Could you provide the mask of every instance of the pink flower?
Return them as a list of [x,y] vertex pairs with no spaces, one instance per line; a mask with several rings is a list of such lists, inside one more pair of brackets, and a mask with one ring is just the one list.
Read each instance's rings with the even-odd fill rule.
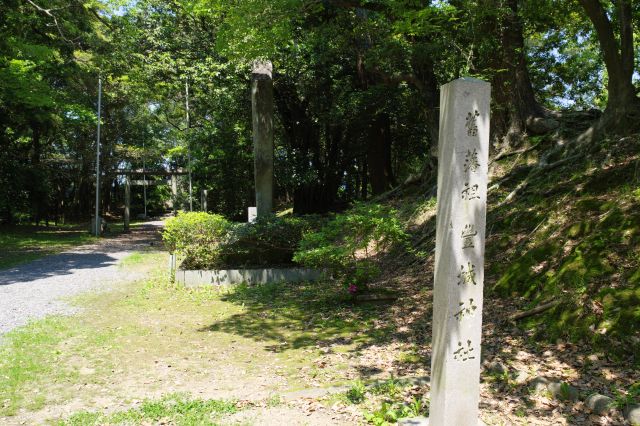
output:
[[351,284],[350,286],[349,284],[348,290],[350,294],[354,295],[358,290],[357,286],[355,284]]

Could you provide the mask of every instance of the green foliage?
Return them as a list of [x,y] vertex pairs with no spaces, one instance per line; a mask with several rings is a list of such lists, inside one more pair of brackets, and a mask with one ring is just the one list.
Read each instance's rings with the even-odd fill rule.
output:
[[183,426],[216,425],[215,418],[218,416],[232,414],[238,411],[237,405],[230,401],[193,399],[183,394],[170,394],[159,400],[144,400],[140,407],[107,415],[89,412],[83,412],[77,413],[65,420],[58,422],[59,426],[80,426],[130,424],[138,425],[168,421],[172,424]]
[[212,269],[218,267],[251,267],[287,265],[292,264],[294,253],[297,249],[303,234],[312,230],[317,219],[310,217],[295,217],[291,216],[277,217],[273,215],[260,218],[252,223],[233,223],[218,215],[199,212],[181,213],[167,221],[163,233],[163,239],[168,249],[184,257],[182,269]]
[[413,417],[424,416],[427,412],[428,408],[422,400],[414,397],[409,404],[400,402],[395,403],[384,401],[377,410],[371,412],[365,413],[365,417],[368,422],[377,426],[384,426],[395,423],[400,419],[408,417]]
[[163,239],[170,252],[179,254],[185,257],[187,265],[192,266],[214,264],[218,261],[220,252],[219,246],[227,240],[229,232],[232,227],[230,222],[220,215],[198,212],[191,212],[187,213],[180,213],[166,221],[163,233]]
[[345,396],[347,400],[353,404],[359,404],[365,400],[366,388],[364,382],[360,380],[354,382],[352,386],[346,391]]
[[617,409],[624,410],[628,405],[640,403],[640,382],[636,382],[631,385],[627,391],[622,391],[616,387],[611,387],[614,394],[614,400],[612,405]]
[[357,203],[353,208],[343,213],[334,215],[320,230],[306,234],[300,244],[300,249],[294,256],[295,261],[310,267],[331,269],[336,274],[343,279],[346,285],[364,286],[380,272],[373,257],[396,245],[407,241],[407,235],[396,215],[396,211],[386,206],[374,204]]
[[220,263],[228,266],[245,267],[290,265],[293,261],[294,253],[297,249],[304,234],[312,231],[317,220],[312,217],[299,217],[289,216],[279,217],[272,215],[259,218],[253,223],[236,224],[230,230],[228,237],[220,248]]

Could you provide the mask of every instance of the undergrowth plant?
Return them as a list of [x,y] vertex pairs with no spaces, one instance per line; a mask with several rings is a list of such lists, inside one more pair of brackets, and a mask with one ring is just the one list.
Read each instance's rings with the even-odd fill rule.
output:
[[273,215],[261,217],[252,223],[234,223],[219,215],[200,212],[181,213],[166,222],[163,239],[169,251],[178,254],[184,258],[182,267],[188,269],[209,269],[219,267],[255,267],[285,265],[291,264],[294,253],[297,249],[304,233],[317,228],[317,220],[314,216],[298,217],[291,216],[279,217]]
[[166,221],[162,237],[167,249],[172,253],[176,253],[185,257],[185,262],[191,267],[213,263],[219,258],[219,249],[221,245],[228,237],[232,224],[222,216],[203,212],[190,212],[186,213],[180,213],[176,216],[170,218]]
[[320,230],[305,234],[300,244],[300,250],[295,253],[294,260],[308,267],[330,269],[344,284],[352,294],[361,290],[380,272],[376,262],[374,256],[399,243],[405,242],[408,238],[394,209],[378,204],[356,203],[353,208],[343,213],[334,215]]

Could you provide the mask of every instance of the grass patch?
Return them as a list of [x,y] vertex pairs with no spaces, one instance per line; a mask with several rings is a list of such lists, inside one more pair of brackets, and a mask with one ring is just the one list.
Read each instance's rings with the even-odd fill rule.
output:
[[42,404],[42,399],[35,395],[30,400],[26,400],[26,386],[35,376],[50,375],[58,379],[61,378],[60,372],[54,370],[51,360],[59,357],[58,345],[64,338],[69,336],[69,331],[61,318],[52,317],[44,320],[34,322],[7,334],[4,339],[7,343],[0,347],[0,415],[14,415],[19,408],[25,405],[31,408],[39,408]]
[[358,404],[366,420],[370,423],[376,425],[386,425],[397,422],[400,418],[424,416],[428,415],[428,400],[422,398],[426,391],[424,387],[403,382],[393,378],[388,380],[376,382],[368,386],[360,380],[353,382],[351,386],[344,394],[335,396],[333,400],[339,400],[349,404]]
[[39,258],[46,255],[56,253],[75,246],[96,241],[95,237],[91,236],[83,227],[75,226],[36,227],[35,226],[19,225],[15,226],[0,226],[0,260],[0,269],[7,268]]
[[214,425],[216,419],[222,416],[236,413],[238,409],[236,403],[232,401],[192,399],[186,394],[177,393],[168,395],[159,400],[145,400],[140,407],[107,415],[95,412],[79,412],[69,418],[58,423],[58,426],[83,426],[106,425],[119,425],[123,424],[134,425],[159,424],[157,423],[184,426]]

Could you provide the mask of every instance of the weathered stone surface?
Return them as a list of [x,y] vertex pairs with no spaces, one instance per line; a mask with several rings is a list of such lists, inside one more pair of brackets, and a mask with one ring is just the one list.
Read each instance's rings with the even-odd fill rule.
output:
[[552,382],[547,385],[547,388],[554,398],[561,400],[575,401],[579,399],[579,394],[578,390],[574,387],[566,383],[560,382]]
[[607,396],[595,393],[591,395],[586,399],[585,404],[590,411],[596,414],[600,415],[604,415],[608,413],[614,400]]
[[[99,222],[100,226],[99,230],[99,234],[102,234],[107,231],[107,223],[105,219],[101,217],[99,217]],[[89,232],[93,234],[95,234],[96,226],[95,216],[93,216],[91,222]]]
[[173,174],[171,176],[171,195],[172,193],[171,201],[171,205],[174,216],[177,212],[177,205],[178,187],[177,176]]
[[257,208],[255,207],[248,207],[248,223],[252,223],[256,221],[257,215]]
[[640,426],[640,404],[632,404],[625,407],[624,413],[625,419],[629,422],[631,426]]
[[273,209],[273,159],[274,155],[273,134],[273,92],[272,63],[267,61],[260,62],[254,62],[252,73],[252,89],[251,93],[254,154],[254,172],[257,215],[260,217],[271,214]]
[[484,370],[489,373],[494,374],[502,374],[506,373],[510,370],[509,369],[507,365],[499,361],[493,361],[489,362],[484,363]]
[[398,420],[397,424],[401,426],[429,426],[429,418],[425,417],[415,417],[411,418],[405,418]]
[[531,381],[529,385],[529,388],[533,390],[536,393],[541,393],[547,391],[548,391],[548,384],[550,383],[549,380],[543,377],[537,377]]
[[218,270],[177,270],[175,274],[175,281],[188,287],[195,287],[208,285],[219,286],[228,286],[242,283],[253,284],[261,284],[275,282],[299,282],[316,281],[324,278],[324,272],[316,269],[296,268],[265,268],[263,269],[240,269]]
[[436,251],[434,284],[433,343],[430,414],[430,423],[434,426],[477,426],[478,416],[484,269],[484,260],[489,138],[490,84],[474,78],[462,78],[441,86],[438,168]]
[[207,212],[208,210],[208,190],[206,189],[201,189],[201,209],[203,212]]
[[529,375],[527,371],[518,371],[514,380],[516,384],[522,385],[522,384],[526,383],[529,377]]

